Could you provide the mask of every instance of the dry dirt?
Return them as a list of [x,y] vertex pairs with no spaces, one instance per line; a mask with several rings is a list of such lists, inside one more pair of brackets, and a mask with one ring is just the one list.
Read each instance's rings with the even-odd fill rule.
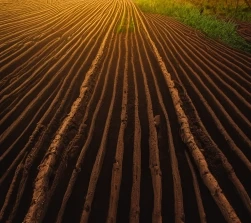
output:
[[231,49],[170,18],[159,15],[144,14],[129,0],[72,0],[60,0],[47,2],[27,0],[14,1],[0,0],[0,222],[36,222],[55,223],[92,222],[96,223],[129,222],[137,223],[184,222],[197,223],[251,222],[251,67],[251,55]]

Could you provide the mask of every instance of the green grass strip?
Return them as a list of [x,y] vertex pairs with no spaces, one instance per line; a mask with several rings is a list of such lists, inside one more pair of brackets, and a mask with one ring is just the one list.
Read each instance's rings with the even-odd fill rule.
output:
[[145,12],[161,14],[173,17],[185,24],[197,29],[201,31],[211,38],[221,41],[231,47],[245,51],[251,53],[251,44],[249,44],[237,33],[236,26],[233,22],[226,22],[222,20],[217,19],[216,16],[212,15],[205,14],[201,14],[199,9],[193,5],[185,2],[179,3],[169,0],[134,0],[137,5],[139,6],[141,10]]

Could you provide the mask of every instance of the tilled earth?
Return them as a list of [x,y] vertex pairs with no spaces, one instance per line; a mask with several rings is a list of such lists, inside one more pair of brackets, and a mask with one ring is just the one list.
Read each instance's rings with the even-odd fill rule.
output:
[[159,222],[213,222],[251,222],[251,67],[251,55],[229,48],[218,42],[209,39],[203,34],[179,23],[173,19],[159,15],[143,14],[131,0],[72,0],[47,2],[26,0],[15,1],[0,0],[0,222],[43,222],[47,223],[102,222]]

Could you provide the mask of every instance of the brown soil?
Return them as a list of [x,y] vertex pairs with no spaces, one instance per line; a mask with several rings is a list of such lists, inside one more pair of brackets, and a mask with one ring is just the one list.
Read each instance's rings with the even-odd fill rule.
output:
[[0,189],[0,222],[141,222],[251,222],[251,177],[251,55],[229,48],[170,18],[158,15],[144,14],[129,0],[62,1],[42,2],[28,0],[9,3],[0,1]]
[[251,23],[249,22],[238,22],[237,25],[237,30],[240,35],[248,42],[251,43]]

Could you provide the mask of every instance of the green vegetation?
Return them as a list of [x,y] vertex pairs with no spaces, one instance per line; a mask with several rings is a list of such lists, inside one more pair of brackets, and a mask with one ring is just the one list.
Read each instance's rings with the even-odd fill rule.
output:
[[117,29],[116,32],[119,33],[124,33],[128,30],[130,32],[134,32],[135,30],[135,25],[134,21],[132,17],[128,17],[128,15],[127,14],[123,14],[122,18],[118,26],[117,25]]
[[[187,1],[171,0],[134,0],[137,5],[145,12],[156,13],[170,16],[175,18],[183,23],[195,28],[201,31],[210,37],[223,42],[232,47],[246,51],[251,53],[251,44],[248,44],[242,37],[237,34],[236,25],[233,21],[239,19],[251,22],[251,12],[247,6],[238,4],[237,7],[230,7],[230,5],[219,4],[213,5],[213,1],[207,0],[205,4],[201,1],[191,3]],[[246,11],[243,10],[245,6]]]
[[201,9],[203,9],[203,14],[216,15],[220,17],[224,17],[228,20],[232,20],[247,21],[251,22],[251,0],[201,0],[186,0],[190,2],[195,6]]

